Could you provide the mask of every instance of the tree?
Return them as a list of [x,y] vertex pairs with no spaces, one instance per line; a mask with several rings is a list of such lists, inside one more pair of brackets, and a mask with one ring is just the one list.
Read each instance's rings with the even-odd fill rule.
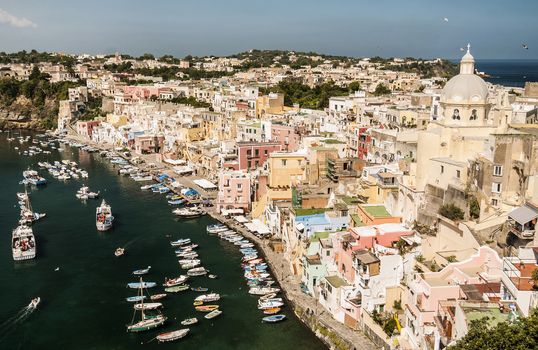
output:
[[361,87],[359,82],[357,81],[352,81],[348,86],[348,88],[350,92],[354,92],[360,90]]
[[391,92],[391,90],[382,83],[381,83],[377,85],[375,90],[373,94],[376,96],[380,96],[390,94]]
[[463,210],[458,207],[453,203],[449,203],[442,206],[439,210],[439,214],[451,220],[463,220],[464,216],[464,214]]
[[476,219],[480,217],[480,206],[478,201],[476,197],[472,196],[469,202],[470,215],[471,217]]
[[449,349],[455,350],[510,349],[519,350],[534,349],[538,349],[538,314],[536,310],[533,310],[529,317],[522,317],[516,322],[511,323],[507,322],[503,322],[499,323],[493,327],[490,327],[487,317],[479,320],[473,320],[470,325],[468,333]]

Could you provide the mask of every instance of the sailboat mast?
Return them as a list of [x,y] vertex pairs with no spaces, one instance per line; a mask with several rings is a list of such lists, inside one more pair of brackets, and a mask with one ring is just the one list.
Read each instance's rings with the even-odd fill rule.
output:
[[142,320],[146,319],[145,318],[144,307],[144,302],[143,285],[143,281],[141,276],[140,279],[140,287],[139,291],[141,299],[141,308]]

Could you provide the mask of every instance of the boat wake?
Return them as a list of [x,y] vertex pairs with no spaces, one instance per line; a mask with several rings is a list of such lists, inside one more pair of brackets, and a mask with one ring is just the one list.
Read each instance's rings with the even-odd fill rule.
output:
[[35,307],[29,305],[24,307],[20,310],[17,313],[0,324],[0,342],[16,328],[20,324],[24,322],[36,309]]

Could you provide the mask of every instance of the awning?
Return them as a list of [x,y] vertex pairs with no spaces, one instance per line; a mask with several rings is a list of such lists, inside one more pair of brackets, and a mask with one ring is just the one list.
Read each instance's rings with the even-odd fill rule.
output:
[[295,226],[297,230],[302,231],[306,228],[305,227],[303,223],[299,223]]
[[165,160],[164,158],[164,162],[173,165],[182,165],[186,164],[186,161],[184,160],[178,160],[166,158]]
[[244,223],[245,227],[250,231],[252,232],[256,232],[256,225],[251,222],[248,222]]
[[538,212],[535,210],[527,206],[523,206],[513,210],[513,211],[508,214],[508,217],[514,220],[520,224],[523,225],[529,222],[534,219],[538,218]]
[[259,235],[263,235],[270,234],[270,229],[263,223],[259,220],[257,219],[253,219],[252,222],[255,226],[255,230],[253,230],[259,234]]
[[238,215],[240,216],[235,216],[234,219],[235,220],[239,223],[243,223],[243,224],[248,222],[248,218],[247,220],[243,215]]
[[216,189],[217,187],[216,185],[205,179],[196,179],[192,181],[199,186],[204,189]]
[[226,216],[229,215],[239,215],[244,213],[244,210],[240,208],[236,208],[238,209],[222,209],[221,211],[222,215]]

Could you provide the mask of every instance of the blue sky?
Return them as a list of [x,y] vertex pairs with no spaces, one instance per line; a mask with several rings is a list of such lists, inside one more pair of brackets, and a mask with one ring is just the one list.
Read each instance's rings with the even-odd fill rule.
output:
[[[286,49],[355,56],[399,56],[456,58],[461,56],[459,48],[471,42],[473,55],[477,58],[538,58],[538,0],[444,0],[334,0],[328,1],[308,0],[207,0],[203,1],[169,0],[8,0],[0,0],[0,51],[13,51],[33,49],[74,53],[111,53],[117,51],[138,55],[144,53],[184,55],[223,55],[251,49]],[[521,43],[529,44],[529,51],[522,48]]]

